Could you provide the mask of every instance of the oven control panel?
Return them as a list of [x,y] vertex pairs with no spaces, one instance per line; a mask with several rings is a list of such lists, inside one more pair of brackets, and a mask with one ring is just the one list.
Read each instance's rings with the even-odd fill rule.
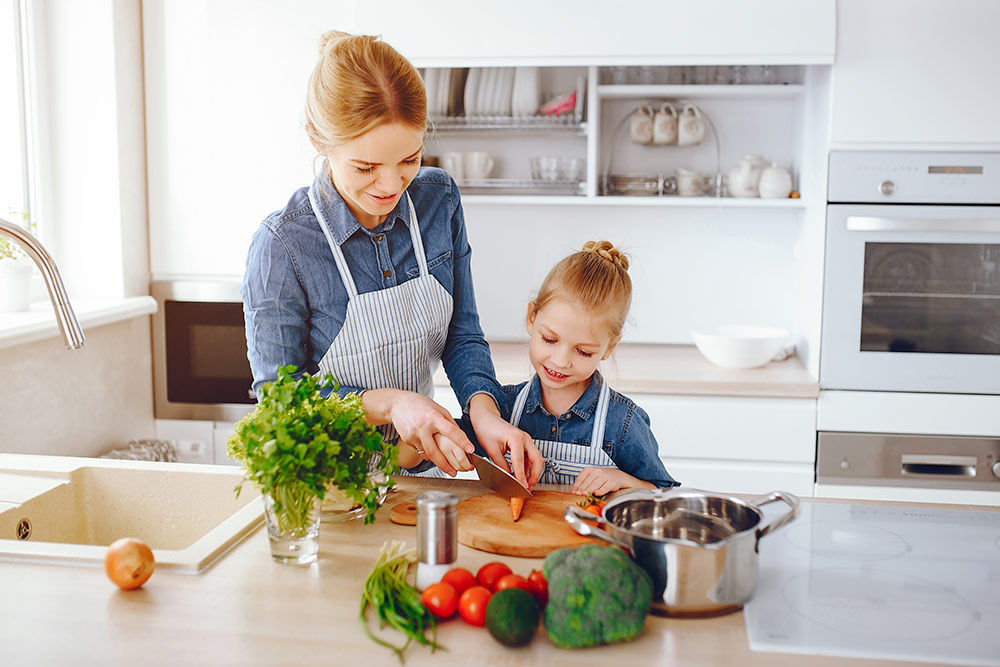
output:
[[1000,204],[1000,153],[978,152],[880,151],[834,150],[829,153],[828,201],[838,203],[876,203],[899,204],[927,203],[938,204]]

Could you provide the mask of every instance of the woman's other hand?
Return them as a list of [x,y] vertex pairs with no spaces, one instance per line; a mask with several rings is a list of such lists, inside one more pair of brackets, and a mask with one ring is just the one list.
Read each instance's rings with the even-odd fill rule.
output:
[[509,450],[511,459],[510,469],[513,475],[523,484],[532,489],[541,477],[544,467],[544,458],[528,434],[515,427],[501,417],[493,398],[486,394],[476,394],[470,402],[470,418],[478,440],[493,462],[504,469],[508,466],[504,456]]

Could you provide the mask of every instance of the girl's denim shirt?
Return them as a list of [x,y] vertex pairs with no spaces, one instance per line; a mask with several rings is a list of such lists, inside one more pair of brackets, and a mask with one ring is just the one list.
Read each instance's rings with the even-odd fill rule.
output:
[[[275,379],[278,366],[292,364],[313,374],[343,325],[349,300],[326,238],[310,204],[307,187],[295,191],[285,207],[267,216],[251,239],[241,291],[244,307],[249,359],[254,378],[253,389],[258,392],[262,385]],[[456,396],[467,412],[469,399],[476,393],[490,393],[500,405],[503,399],[477,313],[470,266],[471,255],[458,188],[449,174],[437,168],[422,168],[407,189],[416,210],[429,271],[453,297],[453,312],[442,361]],[[371,231],[361,226],[328,179],[325,168],[316,179],[326,179],[320,200],[332,237],[341,247],[359,294],[390,288],[420,275],[409,232],[410,212],[404,196],[384,222]],[[339,394],[374,388],[341,386]]]

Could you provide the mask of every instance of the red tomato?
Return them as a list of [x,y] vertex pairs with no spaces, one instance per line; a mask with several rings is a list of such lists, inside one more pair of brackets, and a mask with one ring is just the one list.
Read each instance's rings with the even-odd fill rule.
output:
[[486,588],[491,592],[495,591],[496,583],[504,576],[512,573],[512,569],[505,564],[500,562],[491,562],[484,565],[478,570],[477,577],[478,584]]
[[477,585],[477,579],[469,570],[457,567],[451,569],[442,577],[441,581],[451,585],[459,596],[466,590],[471,587]]
[[538,570],[533,570],[529,575],[527,579],[528,583],[531,587],[531,591],[540,607],[544,607],[547,603],[548,595],[548,584],[542,571]]
[[450,584],[442,582],[430,585],[422,592],[422,601],[426,608],[439,618],[446,618],[451,616],[456,610],[458,603],[458,596],[455,590]]
[[482,586],[473,586],[465,591],[461,596],[459,600],[458,607],[459,614],[467,623],[478,626],[483,626],[485,622],[486,607],[492,595],[489,589]]
[[514,574],[509,574],[500,578],[496,584],[495,592],[509,588],[519,588],[533,594],[533,590],[527,579],[520,575]]

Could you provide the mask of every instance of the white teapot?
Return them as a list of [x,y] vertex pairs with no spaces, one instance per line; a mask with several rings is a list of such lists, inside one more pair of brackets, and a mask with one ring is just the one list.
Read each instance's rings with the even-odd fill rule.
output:
[[767,162],[759,155],[745,155],[728,171],[728,188],[729,196],[736,197],[759,197],[759,180]]
[[771,162],[769,166],[761,172],[759,183],[759,196],[762,198],[787,198],[792,190],[792,177],[789,171],[779,166],[777,162]]

